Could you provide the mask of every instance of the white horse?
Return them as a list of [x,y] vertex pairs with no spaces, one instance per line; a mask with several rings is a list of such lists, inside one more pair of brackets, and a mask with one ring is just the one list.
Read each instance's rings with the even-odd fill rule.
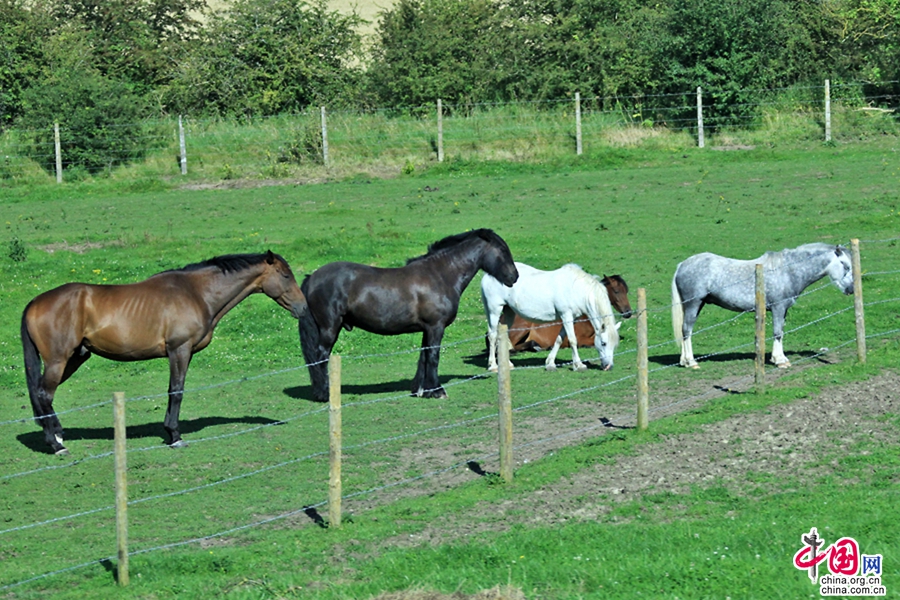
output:
[[783,351],[783,329],[787,311],[806,288],[826,275],[845,295],[853,294],[853,277],[849,253],[844,247],[820,243],[812,243],[778,252],[768,252],[754,260],[738,260],[707,253],[692,256],[677,266],[672,282],[672,319],[674,336],[681,349],[680,365],[698,369],[692,350],[691,334],[698,315],[705,304],[712,304],[737,312],[755,310],[755,264],[763,264],[766,301],[766,307],[773,315],[774,338],[771,360],[779,368],[788,368],[790,364]]
[[489,370],[497,371],[496,350],[499,320],[502,313],[506,325],[511,325],[515,314],[532,321],[543,322],[562,320],[563,328],[545,362],[546,370],[556,370],[555,358],[565,336],[569,337],[573,354],[573,370],[582,371],[588,368],[579,358],[573,324],[576,317],[583,314],[587,315],[595,330],[595,346],[599,353],[602,369],[609,370],[613,365],[613,356],[619,341],[618,328],[606,289],[597,276],[588,274],[577,265],[568,264],[554,271],[542,271],[525,264],[515,262],[520,277],[513,286],[507,287],[489,275],[484,276],[481,283],[482,300],[488,321],[489,359]]

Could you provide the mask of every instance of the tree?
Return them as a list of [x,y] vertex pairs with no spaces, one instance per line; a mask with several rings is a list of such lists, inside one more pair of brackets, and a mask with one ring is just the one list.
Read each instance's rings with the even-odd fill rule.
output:
[[[900,54],[900,0],[838,0],[827,5],[827,13],[838,25],[840,36],[835,58],[840,58],[845,73],[854,75],[877,86],[889,86],[893,89],[895,97],[900,87],[900,63],[897,58]],[[895,107],[898,101],[894,100]]]
[[104,76],[136,84],[146,91],[167,82],[174,65],[187,50],[189,45],[199,34],[201,23],[195,16],[206,9],[207,0],[47,0],[52,14],[59,22],[83,31],[93,50],[94,65]]
[[659,3],[643,3],[638,0],[509,0],[505,6],[505,18],[514,28],[511,42],[516,48],[516,53],[527,67],[516,85],[518,95],[533,98],[558,98],[579,91],[584,95],[613,96],[653,92],[659,85],[661,75],[658,71],[659,48],[665,36],[664,18],[668,15]]
[[355,29],[360,20],[356,15],[345,15],[327,10],[327,0],[316,0],[310,3],[299,0],[236,0],[225,12],[212,20],[199,45],[178,69],[164,96],[166,102],[180,112],[230,114],[269,115],[281,112],[301,110],[310,105],[352,103],[358,99],[361,74],[360,57],[361,39]]
[[0,130],[9,125],[22,114],[22,93],[34,82],[40,78],[44,61],[41,44],[35,41],[47,38],[50,25],[47,15],[41,11],[40,6],[29,7],[31,3],[26,4],[25,0],[0,0]]
[[90,43],[84,31],[75,27],[63,29],[43,43],[43,54],[48,60],[43,76],[22,93],[22,114],[15,123],[31,138],[29,155],[49,172],[54,171],[53,124],[60,123],[62,151],[66,169],[80,167],[91,173],[97,173],[142,158],[148,148],[145,119],[149,108],[143,96],[134,92],[131,84],[105,76],[90,63],[93,56]]
[[397,4],[381,13],[369,73],[372,89],[380,102],[397,106],[418,106],[432,103],[438,98],[451,103],[464,103],[503,100],[509,97],[509,87],[516,77],[515,63],[508,55],[509,39],[499,11],[491,0],[400,0]]

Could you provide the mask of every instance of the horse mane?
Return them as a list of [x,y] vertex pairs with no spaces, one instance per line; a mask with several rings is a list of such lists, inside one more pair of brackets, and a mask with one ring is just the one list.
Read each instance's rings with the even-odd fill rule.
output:
[[615,282],[619,283],[624,289],[626,293],[629,291],[629,287],[627,283],[622,276],[618,274],[615,274],[611,276],[604,275],[604,277],[600,281],[606,285],[606,281]]
[[791,263],[803,261],[813,256],[833,252],[837,249],[846,253],[846,249],[839,245],[820,242],[814,242],[801,245],[795,248],[787,248],[781,251],[770,251],[765,253],[762,258],[765,265],[770,268],[779,268]]
[[569,263],[561,267],[570,271],[576,283],[580,283],[587,287],[590,293],[593,302],[599,309],[601,318],[614,317],[614,314],[607,290],[600,277],[584,271],[582,267],[574,263]]
[[490,229],[481,228],[445,237],[429,245],[428,250],[425,254],[407,260],[406,265],[427,259],[444,251],[455,247],[464,242],[476,237],[482,239],[490,244],[503,246],[505,243],[500,236]]
[[238,272],[252,267],[262,263],[268,260],[270,255],[275,257],[280,260],[285,261],[280,255],[268,253],[250,254],[233,254],[217,256],[198,263],[189,264],[179,269],[174,269],[170,271],[180,271],[187,272],[210,268],[217,268],[221,270],[224,275],[230,272]]

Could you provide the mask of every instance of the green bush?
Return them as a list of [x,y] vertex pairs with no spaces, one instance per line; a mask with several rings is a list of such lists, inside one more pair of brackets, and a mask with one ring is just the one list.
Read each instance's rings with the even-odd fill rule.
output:
[[29,156],[49,172],[55,171],[54,138],[54,123],[59,123],[61,151],[64,169],[82,168],[92,175],[143,159],[153,140],[144,121],[147,111],[146,101],[132,92],[126,84],[94,74],[74,74],[33,86],[24,95],[25,112],[17,124],[30,133]]
[[347,16],[327,9],[327,0],[234,0],[223,13],[212,19],[195,51],[177,69],[172,82],[164,92],[164,103],[174,110],[195,115],[269,115],[302,110],[311,105],[353,104],[358,100],[362,73],[360,66],[361,39],[355,28],[361,21],[354,15]]
[[15,262],[24,262],[27,258],[27,249],[24,243],[16,236],[11,239],[8,246],[8,257]]

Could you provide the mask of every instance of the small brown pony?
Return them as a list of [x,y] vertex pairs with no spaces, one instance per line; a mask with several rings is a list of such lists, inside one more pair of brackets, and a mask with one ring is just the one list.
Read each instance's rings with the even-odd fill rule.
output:
[[26,307],[22,315],[21,329],[27,384],[36,422],[43,427],[45,439],[56,454],[68,454],[63,444],[63,431],[52,404],[57,387],[66,380],[93,354],[116,361],[133,361],[167,357],[170,366],[169,399],[164,424],[172,448],[184,445],[177,427],[186,373],[193,354],[210,344],[214,328],[227,312],[252,293],[263,292],[298,319],[307,311],[307,303],[287,262],[280,256],[270,251],[262,254],[227,255],[157,274],[142,282],[123,285],[100,285],[68,283],[37,296]]
[[[509,330],[511,349],[516,352],[527,351],[535,352],[550,349],[554,344],[561,331],[562,325],[561,321],[555,321],[550,323],[538,324],[515,315],[514,321]],[[604,276],[601,281],[607,289],[609,299],[613,308],[617,311],[626,319],[632,317],[632,310],[628,297],[628,285],[620,275]],[[594,345],[594,329],[590,322],[582,315],[574,322],[574,329],[579,347],[590,347]],[[566,337],[560,347],[564,348],[569,347],[570,341]]]

